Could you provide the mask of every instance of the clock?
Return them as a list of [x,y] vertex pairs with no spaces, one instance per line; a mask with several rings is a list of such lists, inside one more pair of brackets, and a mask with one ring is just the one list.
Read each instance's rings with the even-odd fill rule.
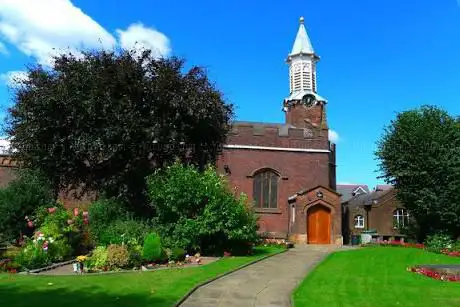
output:
[[311,94],[305,94],[307,95],[303,96],[302,101],[306,106],[313,106],[311,105],[315,104],[316,100],[315,96]]

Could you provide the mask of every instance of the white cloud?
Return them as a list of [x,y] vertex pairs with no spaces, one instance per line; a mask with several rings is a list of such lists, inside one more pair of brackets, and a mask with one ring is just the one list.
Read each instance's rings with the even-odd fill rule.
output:
[[0,0],[0,52],[5,49],[2,40],[15,46],[23,53],[34,58],[41,64],[50,65],[51,56],[66,51],[75,51],[81,48],[97,49],[102,48],[110,48],[120,45],[125,48],[132,47],[138,42],[138,46],[153,49],[155,55],[167,55],[170,51],[170,41],[162,32],[146,27],[140,23],[132,24],[125,30],[118,29],[119,43],[114,36],[69,0]]
[[137,24],[132,24],[125,30],[121,30],[119,29],[116,31],[119,37],[119,41],[122,48],[126,49],[130,49],[134,48],[138,50],[145,49],[150,49],[155,57],[167,56],[171,52],[170,42],[169,38],[162,33],[154,29],[146,27],[141,23],[135,23]]
[[338,133],[335,131],[330,129],[329,132],[329,139],[332,143],[336,143],[338,142],[340,138]]
[[0,41],[0,54],[8,54],[8,51],[5,45]]
[[0,80],[4,82],[9,86],[11,87],[15,87],[17,85],[23,80],[27,79],[27,73],[24,71],[9,71],[9,72],[1,74],[0,75]]
[[95,21],[75,6],[68,0],[0,0],[0,37],[4,40],[14,45],[23,53],[34,58],[41,64],[49,64],[50,56],[54,53],[79,47],[112,47],[116,42],[115,38]]

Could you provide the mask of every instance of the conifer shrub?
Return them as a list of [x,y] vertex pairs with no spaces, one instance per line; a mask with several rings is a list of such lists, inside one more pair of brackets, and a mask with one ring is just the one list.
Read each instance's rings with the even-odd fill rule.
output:
[[163,251],[160,237],[158,234],[154,233],[150,233],[145,238],[142,252],[142,256],[145,261],[153,262],[157,261],[162,260],[163,256]]

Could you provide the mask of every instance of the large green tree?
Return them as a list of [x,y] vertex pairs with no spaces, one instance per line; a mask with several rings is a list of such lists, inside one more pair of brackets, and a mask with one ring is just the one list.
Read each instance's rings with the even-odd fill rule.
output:
[[424,106],[420,108],[400,113],[386,128],[378,144],[377,156],[380,161],[380,169],[386,182],[394,185],[398,192],[397,196],[414,218],[418,239],[423,240],[427,235],[439,232],[445,232],[455,237],[460,235],[460,121],[443,110],[434,106]]
[[28,69],[27,78],[20,80],[14,95],[14,105],[9,111],[8,132],[12,139],[12,145],[17,151],[17,157],[27,167],[40,170],[51,179],[56,190],[76,185],[84,188],[80,191],[102,191],[108,197],[118,197],[137,205],[145,202],[145,177],[161,166],[169,164],[178,159],[201,166],[214,161],[219,153],[225,140],[233,113],[233,106],[224,102],[222,95],[209,80],[204,70],[196,66],[184,72],[184,60],[179,58],[154,58],[149,50],[142,51],[117,50],[113,51],[84,51],[76,55],[69,53],[56,57],[52,67],[33,66]]

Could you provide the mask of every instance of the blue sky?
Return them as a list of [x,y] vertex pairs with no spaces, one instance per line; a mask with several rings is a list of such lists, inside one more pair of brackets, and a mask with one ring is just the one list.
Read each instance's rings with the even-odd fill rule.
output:
[[377,185],[377,162],[374,157],[375,143],[380,136],[383,128],[398,112],[426,104],[435,104],[456,115],[460,114],[460,8],[456,0],[398,0],[376,1],[364,0],[334,1],[330,0],[314,1],[233,1],[203,0],[196,1],[98,0],[0,0],[0,100],[3,113],[11,103],[11,95],[5,84],[12,72],[23,70],[26,64],[36,61],[46,64],[50,48],[93,47],[115,45],[128,46],[138,40],[162,54],[184,56],[190,65],[198,65],[206,67],[210,76],[224,93],[228,102],[235,103],[237,119],[252,121],[284,122],[284,115],[281,111],[281,102],[289,93],[287,64],[283,63],[292,46],[298,27],[298,18],[303,16],[312,43],[321,60],[318,66],[318,93],[328,99],[328,121],[331,129],[338,133],[338,182],[358,183]]

